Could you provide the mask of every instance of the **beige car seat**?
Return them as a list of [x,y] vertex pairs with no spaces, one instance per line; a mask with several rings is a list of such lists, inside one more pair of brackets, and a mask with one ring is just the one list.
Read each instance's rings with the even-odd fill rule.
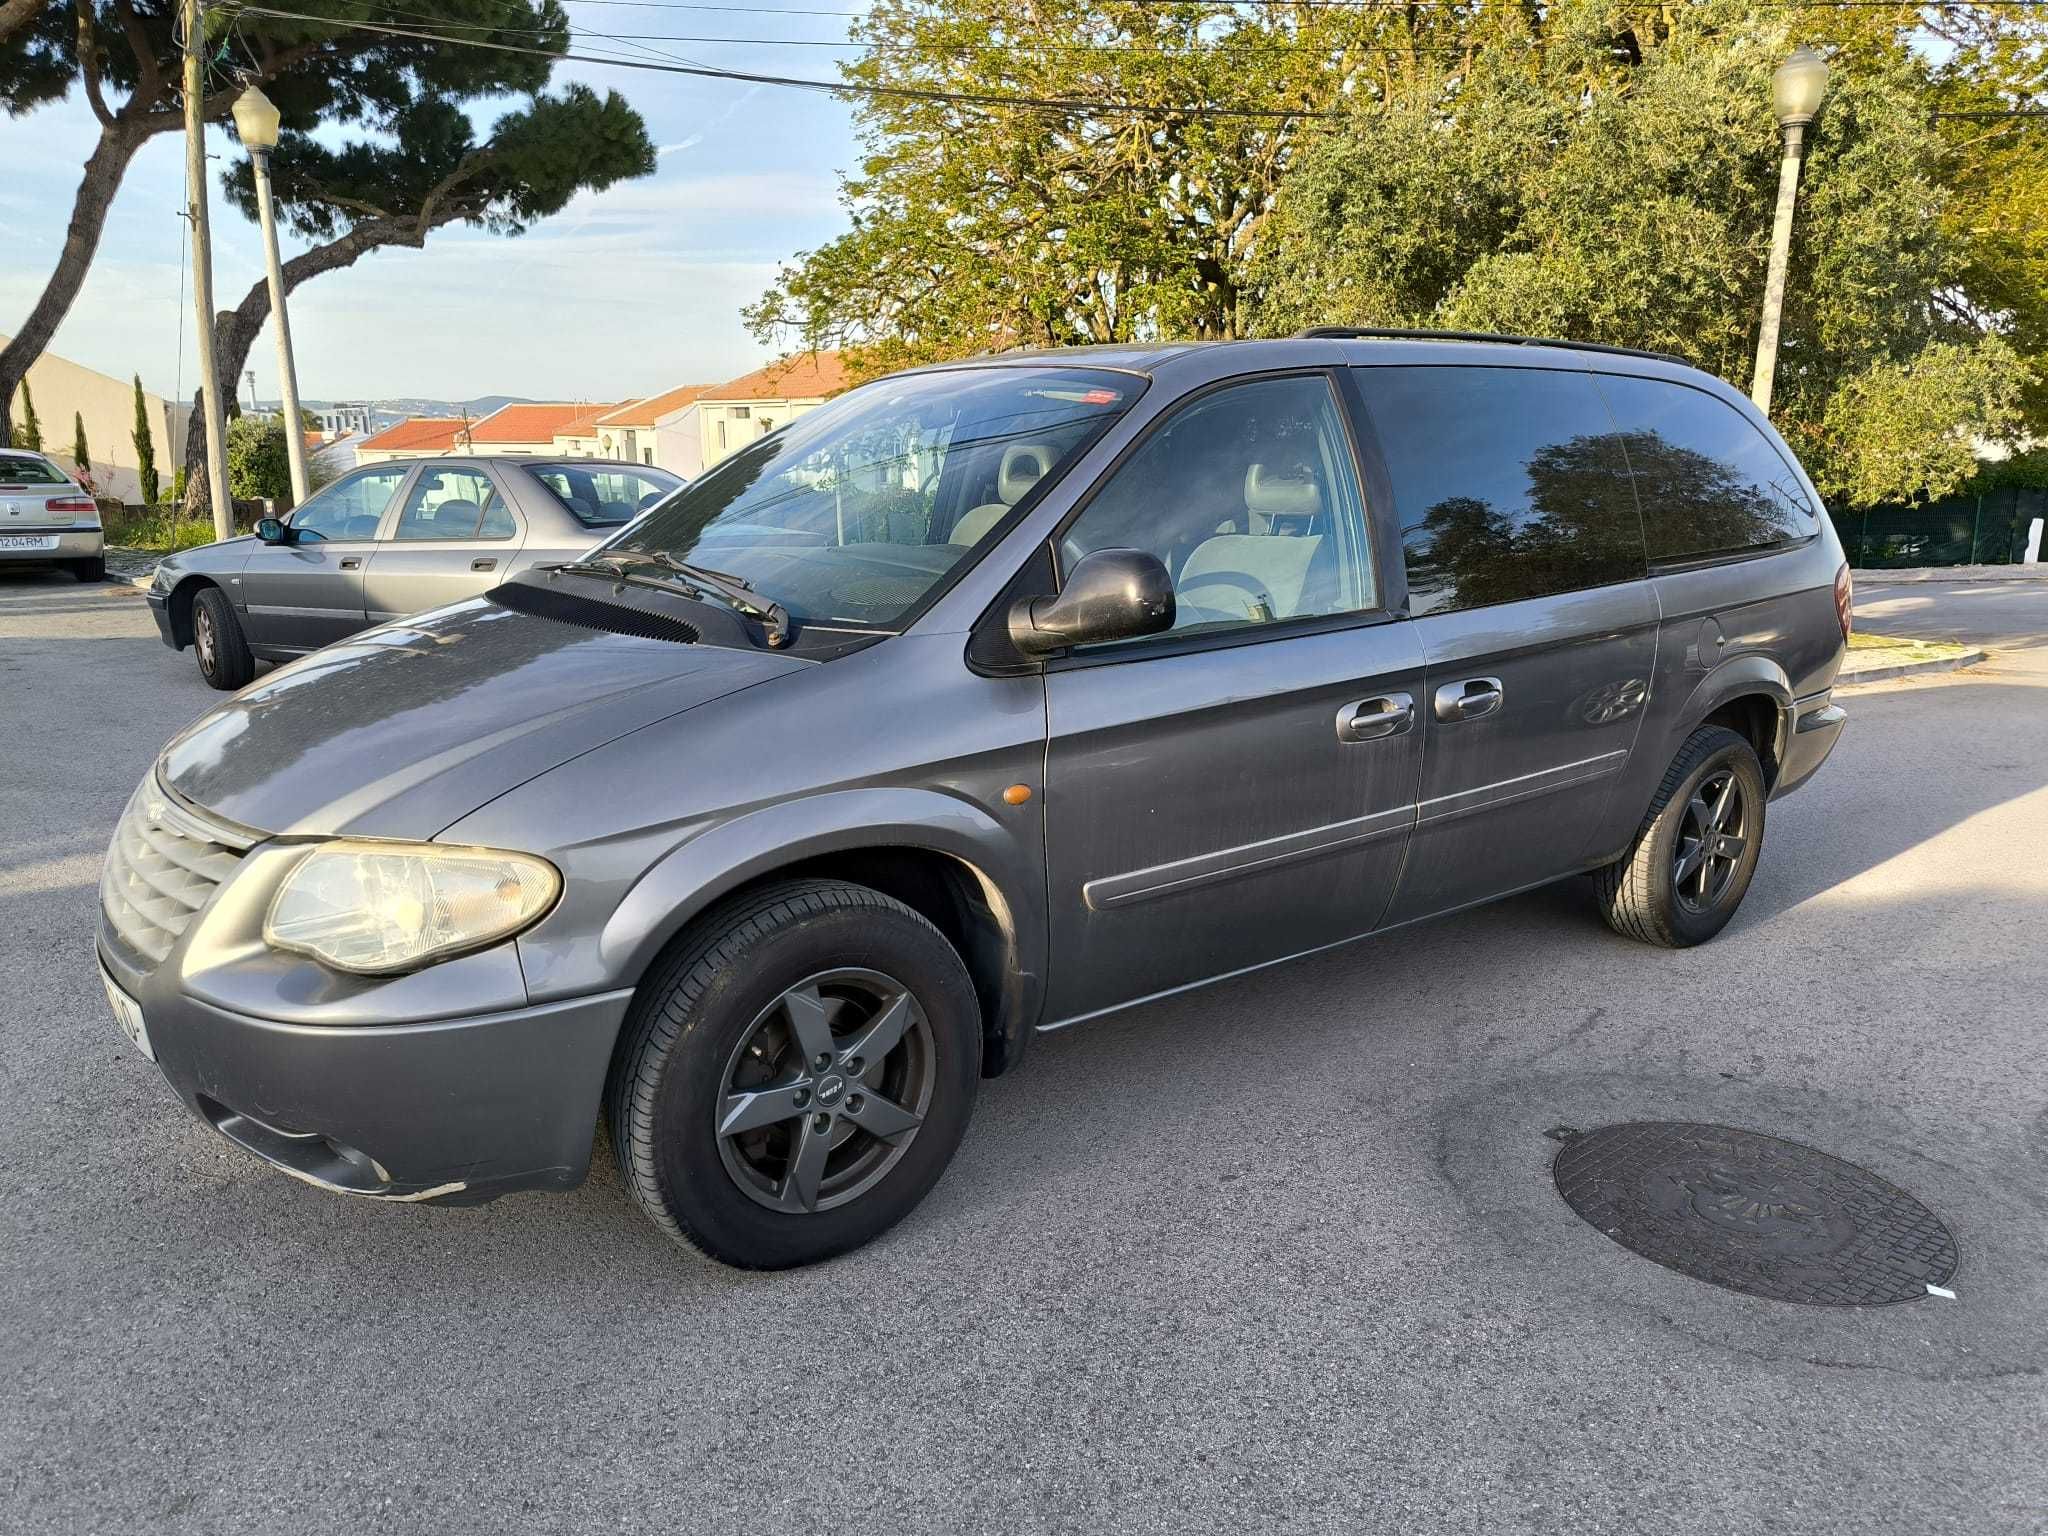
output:
[[1262,621],[1333,611],[1334,603],[1335,554],[1320,530],[1322,500],[1318,484],[1312,476],[1279,474],[1256,462],[1247,469],[1244,488],[1248,533],[1220,534],[1205,540],[1190,553],[1176,582],[1177,598],[1189,623],[1250,619]]
[[948,537],[953,546],[970,546],[979,542],[1053,467],[1054,455],[1050,444],[1022,442],[1005,447],[997,474],[997,501],[976,506],[961,516]]

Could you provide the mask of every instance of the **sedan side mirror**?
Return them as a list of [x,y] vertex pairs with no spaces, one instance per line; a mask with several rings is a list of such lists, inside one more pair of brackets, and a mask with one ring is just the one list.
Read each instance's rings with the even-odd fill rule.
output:
[[276,518],[268,517],[258,520],[253,530],[260,541],[273,545],[291,543],[291,531],[287,524]]
[[1107,548],[1090,553],[1075,564],[1060,592],[1054,595],[1018,599],[1010,611],[1007,628],[1012,644],[1027,656],[1040,656],[1071,646],[1142,637],[1171,629],[1176,617],[1176,602],[1171,577],[1162,562],[1150,553],[1128,548]]

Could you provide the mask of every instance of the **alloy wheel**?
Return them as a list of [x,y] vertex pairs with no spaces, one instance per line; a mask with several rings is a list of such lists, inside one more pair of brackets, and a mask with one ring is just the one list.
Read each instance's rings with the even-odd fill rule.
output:
[[214,622],[210,613],[202,606],[195,612],[195,645],[202,668],[210,672],[214,669],[216,661],[217,641]]
[[715,1116],[716,1141],[725,1171],[750,1199],[772,1210],[798,1214],[826,1210],[858,1198],[885,1177],[912,1143],[928,1112],[936,1078],[936,1057],[930,1024],[909,989],[881,971],[843,967],[813,975],[782,992],[749,1026],[725,1066]]
[[1696,788],[1683,813],[1673,865],[1674,887],[1679,903],[1690,911],[1705,912],[1716,908],[1730,891],[1751,837],[1749,799],[1732,765],[1711,771]]

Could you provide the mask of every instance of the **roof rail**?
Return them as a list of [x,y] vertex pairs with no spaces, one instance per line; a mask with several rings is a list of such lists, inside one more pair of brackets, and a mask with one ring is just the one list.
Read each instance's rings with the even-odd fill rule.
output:
[[1380,328],[1337,326],[1312,326],[1294,333],[1299,339],[1400,339],[1481,342],[1555,348],[1645,358],[1690,367],[1688,360],[1672,354],[1605,344],[1487,332],[1406,328]]

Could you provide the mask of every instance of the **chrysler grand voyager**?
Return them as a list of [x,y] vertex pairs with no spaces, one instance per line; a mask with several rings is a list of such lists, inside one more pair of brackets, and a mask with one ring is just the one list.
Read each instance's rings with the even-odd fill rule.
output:
[[282,667],[204,717],[167,746],[123,814],[106,861],[97,951],[118,1021],[191,1109],[227,1137],[309,1184],[373,1199],[466,1202],[581,1181],[601,1119],[632,1194],[664,1232],[738,1266],[790,1266],[848,1249],[897,1222],[934,1185],[963,1136],[979,1080],[1015,1065],[1031,1035],[1580,873],[1616,930],[1654,945],[1696,945],[1726,925],[1753,877],[1771,800],[1804,784],[1830,752],[1845,718],[1830,696],[1849,628],[1849,573],[1814,488],[1768,422],[1727,385],[1664,357],[1553,343],[1328,330],[1287,340],[1006,355],[880,379],[749,445],[607,542],[426,614],[385,624]]

